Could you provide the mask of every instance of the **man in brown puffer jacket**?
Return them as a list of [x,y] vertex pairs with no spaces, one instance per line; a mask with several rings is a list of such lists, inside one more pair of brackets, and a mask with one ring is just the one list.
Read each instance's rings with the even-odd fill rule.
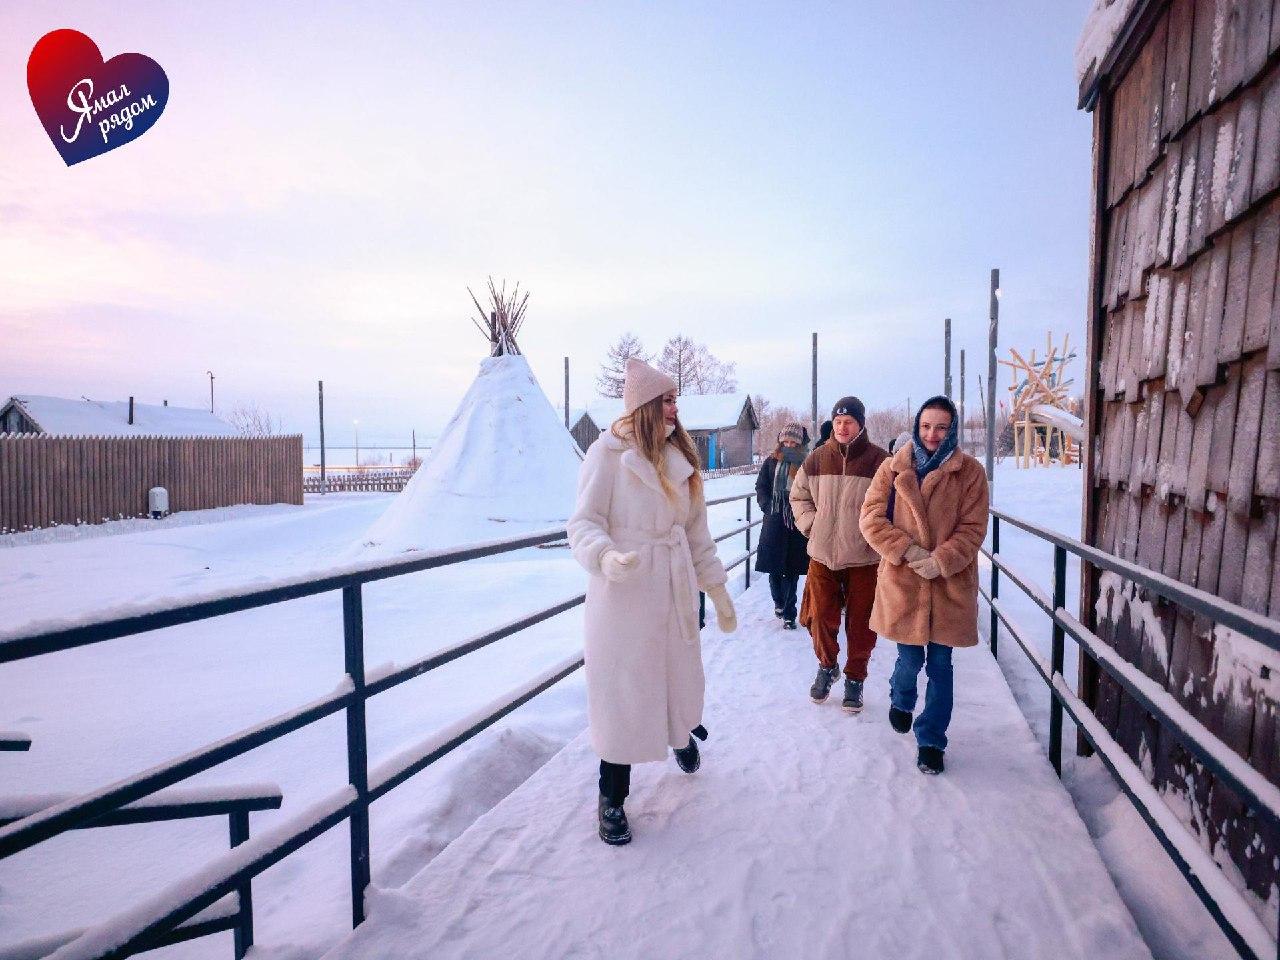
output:
[[877,636],[868,625],[875,595],[879,555],[867,542],[858,526],[863,501],[878,467],[889,456],[886,450],[870,442],[865,431],[865,408],[859,399],[849,395],[836,402],[832,412],[833,432],[830,440],[807,456],[789,494],[797,528],[809,538],[809,565],[800,621],[809,630],[820,666],[809,696],[818,704],[826,701],[837,674],[838,634],[843,611],[847,644],[843,709],[854,714],[863,708],[863,686]]

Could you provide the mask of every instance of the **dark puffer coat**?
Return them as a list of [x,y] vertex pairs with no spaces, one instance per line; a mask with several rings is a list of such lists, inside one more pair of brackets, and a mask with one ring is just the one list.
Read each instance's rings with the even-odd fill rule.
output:
[[773,511],[772,506],[774,477],[778,462],[772,455],[764,461],[756,482],[756,497],[764,518],[760,531],[759,551],[757,555],[755,569],[763,573],[778,573],[790,576],[798,576],[807,572],[809,562],[807,538],[797,529],[788,529],[785,525],[781,513]]

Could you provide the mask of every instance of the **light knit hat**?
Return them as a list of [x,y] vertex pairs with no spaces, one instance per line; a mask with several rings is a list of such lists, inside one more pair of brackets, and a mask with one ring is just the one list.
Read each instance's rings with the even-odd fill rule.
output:
[[626,363],[623,393],[624,405],[624,414],[630,414],[646,403],[669,392],[677,391],[678,386],[672,378],[644,362],[634,358],[629,358]]
[[788,422],[779,433],[778,438],[779,443],[788,440],[794,441],[797,445],[803,445],[805,441],[805,429],[799,422]]

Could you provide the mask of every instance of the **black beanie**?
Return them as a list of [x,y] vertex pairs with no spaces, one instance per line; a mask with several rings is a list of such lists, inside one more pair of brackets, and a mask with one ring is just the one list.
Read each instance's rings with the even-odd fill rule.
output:
[[857,421],[860,427],[865,427],[865,410],[863,402],[855,396],[846,396],[837,401],[833,407],[831,416],[833,421],[837,416],[845,415],[851,416]]

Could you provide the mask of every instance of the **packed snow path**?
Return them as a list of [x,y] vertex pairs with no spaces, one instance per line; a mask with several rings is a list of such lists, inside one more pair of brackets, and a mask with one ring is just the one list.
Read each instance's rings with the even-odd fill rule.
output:
[[596,839],[595,757],[584,733],[509,796],[477,821],[414,878],[397,889],[370,889],[367,921],[327,955],[335,960],[429,957],[611,958],[970,958],[1150,958],[1066,791],[1060,786],[985,646],[956,653],[956,709],[944,776],[933,778],[916,771],[914,738],[894,733],[887,722],[887,686],[895,648],[882,640],[873,658],[864,714],[844,715],[838,685],[826,705],[814,705],[806,695],[816,667],[806,631],[782,632],[763,582],[738,598],[741,630],[726,639],[710,624],[704,634],[708,695],[702,769],[688,777],[671,762],[636,766],[627,808],[635,840],[613,849]]

